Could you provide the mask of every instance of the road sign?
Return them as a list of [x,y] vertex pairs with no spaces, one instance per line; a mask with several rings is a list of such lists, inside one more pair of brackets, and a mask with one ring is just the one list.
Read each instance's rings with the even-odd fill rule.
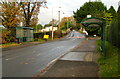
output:
[[48,39],[49,37],[49,35],[44,35],[44,39]]

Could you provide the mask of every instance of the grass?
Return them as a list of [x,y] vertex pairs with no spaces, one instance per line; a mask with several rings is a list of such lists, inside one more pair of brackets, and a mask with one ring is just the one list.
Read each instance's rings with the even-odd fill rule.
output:
[[9,47],[20,45],[21,44],[15,43],[5,43],[7,44],[2,44],[1,43],[0,48],[4,48]]
[[[108,42],[105,43],[106,47],[105,45],[106,49],[106,57],[104,57],[100,52],[100,58],[98,59],[99,69],[100,69],[99,72],[100,77],[111,77],[112,79],[116,79],[116,77],[120,77],[120,74],[118,72],[118,66],[119,68],[118,63],[118,56],[120,52],[120,50],[116,47],[112,45]],[[97,49],[99,53],[100,51],[99,47],[101,43],[100,44],[100,40],[98,40],[97,43],[98,46]]]
[[[51,38],[49,38],[45,40],[46,39],[38,39],[38,38],[33,41],[37,42],[41,42],[50,41],[53,39]],[[60,39],[58,38],[54,38],[53,40]]]
[[44,42],[46,40],[42,39],[39,39],[36,41],[40,42]]
[[[0,44],[0,48],[4,48],[11,47],[19,45],[23,44],[22,43],[18,44],[19,43],[10,42],[12,43]],[[43,39],[36,39],[32,42],[37,42],[44,43],[47,41],[45,40]],[[48,41],[49,41],[53,40],[50,38],[48,39],[47,40]],[[57,39],[59,38],[54,38],[54,40]]]

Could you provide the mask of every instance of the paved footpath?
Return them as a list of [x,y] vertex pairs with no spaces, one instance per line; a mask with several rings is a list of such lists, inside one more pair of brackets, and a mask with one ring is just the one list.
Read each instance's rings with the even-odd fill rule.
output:
[[98,66],[96,62],[97,58],[99,57],[96,51],[96,40],[98,39],[88,39],[90,40],[85,40],[72,50],[65,55],[61,57],[58,61],[56,61],[54,65],[47,70],[43,75],[40,76],[43,77],[81,77],[82,79],[82,77],[86,78],[85,77],[89,79],[98,79]]

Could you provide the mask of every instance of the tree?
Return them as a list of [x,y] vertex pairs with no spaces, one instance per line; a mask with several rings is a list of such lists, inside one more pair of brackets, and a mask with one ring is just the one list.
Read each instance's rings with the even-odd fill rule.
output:
[[36,32],[37,32],[44,27],[40,24],[39,24],[33,27]]
[[[101,0],[94,0],[97,2],[101,2]],[[91,1],[92,0],[90,0],[90,1]]]
[[67,30],[69,28],[74,28],[74,25],[70,22],[65,22],[64,26],[60,28],[62,29],[60,30]]
[[3,2],[1,3],[2,7],[2,14],[1,12],[2,16],[2,19],[1,17],[2,21],[2,25],[6,28],[9,29],[13,27],[16,27],[17,25],[20,21],[18,17],[20,14],[20,5],[19,5],[15,2]]
[[44,4],[46,5],[46,0],[42,0],[41,2],[20,2],[21,8],[23,12],[22,11],[23,17],[23,21],[25,26],[28,27],[32,27],[36,25],[38,21],[38,16],[39,10],[43,3]]
[[111,6],[108,10],[107,12],[110,13],[112,13],[110,14],[114,17],[112,18],[116,17],[117,14],[113,6]]
[[118,23],[120,23],[120,5],[117,12],[117,15]]
[[70,21],[70,18],[68,17],[63,17],[60,23],[60,26],[63,27],[64,27],[65,23]]
[[[100,1],[95,1],[97,2],[86,2],[82,7],[81,6],[79,10],[78,8],[76,12],[72,12],[74,13],[74,18],[76,19],[77,23],[80,23],[83,19],[87,17],[87,15],[91,15],[92,17],[103,18],[104,15],[104,11],[105,13],[107,9],[105,5]],[[95,31],[99,30],[101,28],[98,29],[97,27],[97,29],[89,27],[85,28],[86,30],[86,31],[91,32],[91,34],[97,33]],[[90,33],[89,32],[89,34],[90,34]]]
[[37,30],[38,28],[39,30],[43,28],[44,27],[40,24],[38,24],[37,26]]
[[105,12],[104,11],[104,16],[101,18],[105,20],[106,26],[107,27],[109,27],[112,21],[113,17],[111,13]]
[[59,22],[57,22],[59,21],[55,19],[51,19],[53,20],[48,23],[55,26],[57,26]]
[[15,41],[15,37],[16,33],[15,28],[17,25],[17,23],[18,25],[20,21],[18,17],[19,16],[21,12],[20,9],[20,5],[16,2],[1,2],[2,9],[1,13],[2,17],[1,16],[2,21],[2,25],[7,29],[4,29],[2,32],[3,43],[11,42]]
[[62,18],[61,22],[60,23],[61,29],[63,30],[67,30],[69,28],[75,28],[76,24],[76,22],[73,16],[69,17],[66,17]]
[[48,27],[53,25],[52,24],[45,24],[44,27]]
[[74,13],[74,17],[77,21],[79,23],[85,18],[86,18],[87,15],[92,15],[92,17],[95,17],[100,18],[104,15],[102,13],[107,10],[105,5],[101,2],[86,2],[82,7],[81,6],[79,10],[78,8],[76,12],[72,12]]

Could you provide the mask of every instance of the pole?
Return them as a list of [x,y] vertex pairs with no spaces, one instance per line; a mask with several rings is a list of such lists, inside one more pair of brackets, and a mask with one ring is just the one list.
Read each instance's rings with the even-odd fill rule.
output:
[[106,56],[105,47],[105,25],[103,24],[101,28],[102,34],[102,36],[101,40],[102,38],[101,44],[102,52],[104,56]]
[[53,28],[54,24],[53,13],[53,7],[52,10],[52,41],[54,37],[54,33]]
[[54,19],[52,19],[52,41],[54,37],[54,30],[53,32],[54,23]]
[[58,13],[59,23],[58,27],[60,31],[60,11],[58,11]]

